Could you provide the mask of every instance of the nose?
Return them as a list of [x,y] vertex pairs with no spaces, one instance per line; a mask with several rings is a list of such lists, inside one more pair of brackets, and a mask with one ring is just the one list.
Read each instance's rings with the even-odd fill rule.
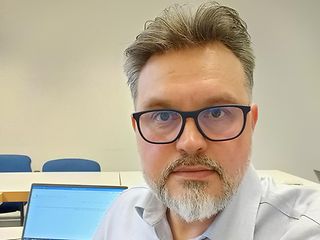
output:
[[207,141],[204,136],[200,133],[195,123],[194,119],[190,118],[189,117],[186,121],[182,135],[177,139],[176,143],[176,147],[178,151],[182,154],[193,154],[200,153],[205,151],[207,147]]

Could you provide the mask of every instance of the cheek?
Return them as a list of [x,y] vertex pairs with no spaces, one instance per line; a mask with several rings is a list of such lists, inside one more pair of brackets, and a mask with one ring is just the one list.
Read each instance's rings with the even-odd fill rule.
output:
[[211,148],[212,152],[212,156],[216,161],[220,163],[223,168],[229,176],[233,176],[237,175],[240,171],[242,176],[244,170],[248,164],[249,159],[251,150],[251,137],[245,136],[232,140],[229,142],[223,142],[216,144]]
[[154,180],[158,179],[161,174],[162,171],[166,168],[170,161],[175,159],[171,156],[173,155],[172,148],[172,144],[163,144],[165,145],[157,144],[151,144],[144,141],[141,137],[137,137],[137,144],[141,162],[142,168],[144,172],[150,179]]

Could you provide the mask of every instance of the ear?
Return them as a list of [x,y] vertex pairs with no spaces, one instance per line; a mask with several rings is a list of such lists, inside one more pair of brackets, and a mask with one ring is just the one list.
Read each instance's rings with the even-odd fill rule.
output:
[[251,107],[251,124],[253,131],[257,123],[258,119],[258,108],[257,104],[252,104]]
[[136,130],[136,121],[133,117],[132,115],[131,117],[131,121],[132,127],[134,130],[135,132]]

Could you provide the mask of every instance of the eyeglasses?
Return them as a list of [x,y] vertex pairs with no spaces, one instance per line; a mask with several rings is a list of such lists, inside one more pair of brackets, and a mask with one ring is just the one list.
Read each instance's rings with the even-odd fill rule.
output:
[[168,144],[174,142],[182,135],[187,118],[193,118],[200,133],[206,138],[212,141],[225,141],[237,138],[243,131],[245,127],[247,115],[251,110],[250,106],[236,105],[222,105],[220,106],[215,106],[193,111],[180,111],[169,109],[152,110],[133,113],[132,116],[136,120],[139,132],[143,139],[149,143],[158,144]]

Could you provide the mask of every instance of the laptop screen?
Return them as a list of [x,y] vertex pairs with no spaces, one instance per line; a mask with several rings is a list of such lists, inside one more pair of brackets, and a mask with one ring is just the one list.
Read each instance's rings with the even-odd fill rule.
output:
[[75,240],[86,240],[91,239],[105,212],[120,193],[126,189],[126,187],[100,186],[69,185],[51,184],[33,184],[31,188],[22,239],[45,239],[58,240],[62,239]]

